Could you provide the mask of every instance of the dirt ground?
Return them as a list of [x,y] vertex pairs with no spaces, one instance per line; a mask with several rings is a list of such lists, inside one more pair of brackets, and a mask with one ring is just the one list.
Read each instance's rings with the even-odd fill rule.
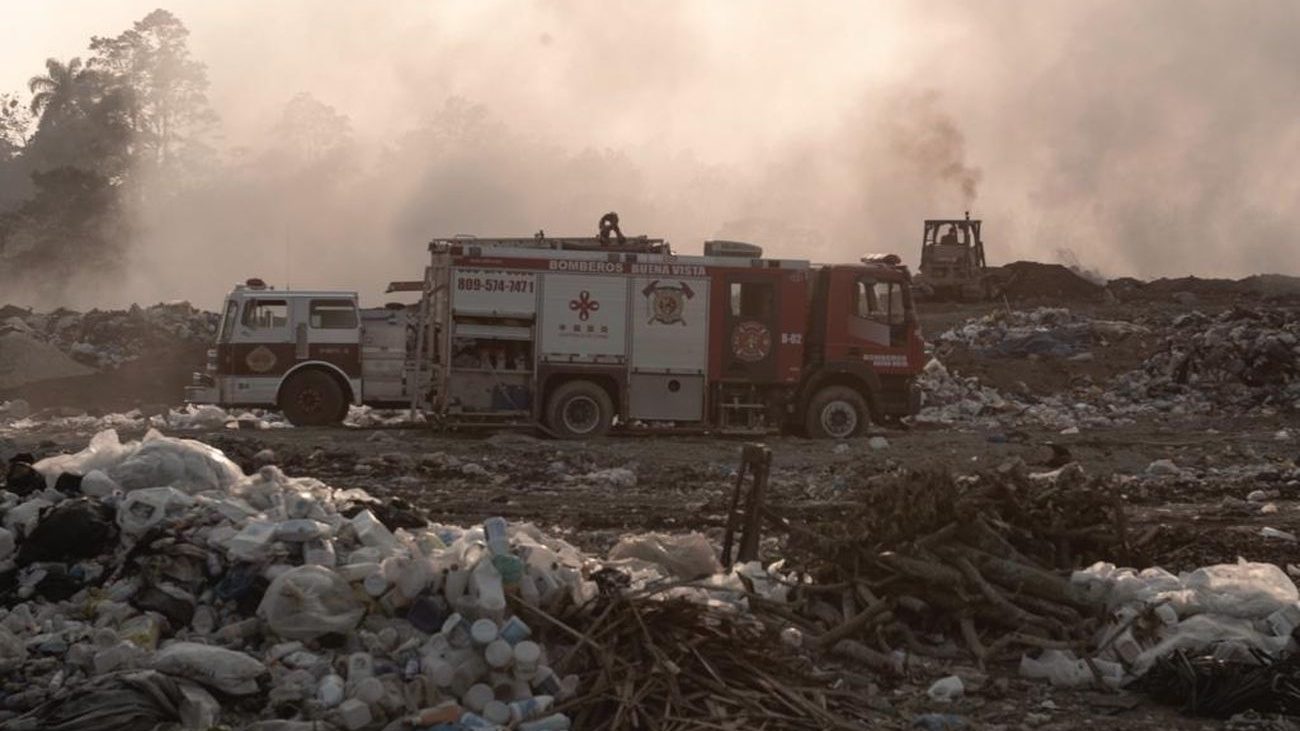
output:
[[[438,522],[469,524],[494,514],[542,525],[588,550],[602,553],[626,532],[699,530],[720,542],[735,468],[743,441],[697,437],[616,437],[587,442],[558,442],[521,434],[445,436],[418,429],[296,429],[260,431],[225,430],[195,436],[224,450],[248,472],[257,469],[273,451],[270,461],[291,474],[314,475],[337,487],[360,487],[382,498],[400,497]],[[1300,420],[1221,420],[1195,423],[1153,423],[1067,436],[1043,430],[1026,430],[1009,442],[996,432],[932,429],[880,431],[889,448],[874,451],[864,438],[838,444],[785,437],[766,439],[775,456],[768,503],[795,523],[831,520],[849,503],[862,479],[885,470],[946,468],[966,472],[988,469],[1018,457],[1039,471],[1052,454],[1047,441],[1063,445],[1090,475],[1138,476],[1154,460],[1169,459],[1188,470],[1189,478],[1133,482],[1124,494],[1128,520],[1139,545],[1132,556],[1114,558],[1117,563],[1182,570],[1244,558],[1287,565],[1300,562],[1300,544],[1259,534],[1264,526],[1300,534],[1300,484],[1279,482],[1276,476],[1298,467],[1300,442],[1275,438],[1281,428],[1300,434]],[[1064,691],[1018,677],[1014,665],[975,669],[948,665],[940,673],[964,672],[983,684],[953,705],[930,702],[924,690],[938,675],[875,687],[882,712],[903,728],[916,713],[958,713],[979,728],[1207,729],[1206,719],[1184,717],[1137,694]],[[10,447],[48,452],[85,446],[86,434],[29,432],[10,436]],[[1257,488],[1278,489],[1277,512],[1265,514],[1245,497]],[[636,474],[636,484],[612,484],[597,475],[610,468],[625,468]],[[763,544],[764,560],[780,559],[782,536],[768,533]],[[1250,468],[1248,478],[1216,474]]]

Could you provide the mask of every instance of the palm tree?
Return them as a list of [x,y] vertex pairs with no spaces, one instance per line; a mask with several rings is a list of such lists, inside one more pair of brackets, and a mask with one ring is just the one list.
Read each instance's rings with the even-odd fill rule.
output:
[[75,96],[77,83],[85,72],[80,58],[73,58],[65,65],[53,57],[46,60],[47,74],[33,77],[28,82],[29,89],[32,93],[31,106],[32,112],[40,117],[43,123],[47,115],[59,113]]

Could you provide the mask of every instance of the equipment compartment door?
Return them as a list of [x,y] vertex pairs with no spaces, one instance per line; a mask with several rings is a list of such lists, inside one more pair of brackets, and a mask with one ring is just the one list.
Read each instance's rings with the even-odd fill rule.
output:
[[746,380],[756,382],[772,382],[778,380],[776,356],[779,335],[780,289],[779,272],[738,272],[725,274],[725,285],[715,301],[723,313],[720,340],[716,343],[721,350],[721,378]]

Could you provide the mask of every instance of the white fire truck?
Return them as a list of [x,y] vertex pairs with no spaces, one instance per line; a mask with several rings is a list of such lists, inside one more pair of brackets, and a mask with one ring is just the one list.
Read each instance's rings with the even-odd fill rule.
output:
[[859,264],[815,265],[807,261],[764,259],[759,246],[729,241],[706,241],[703,256],[677,256],[662,239],[544,238],[517,239],[441,238],[430,243],[431,261],[421,281],[392,283],[388,291],[420,292],[418,305],[362,309],[354,292],[275,290],[254,279],[236,287],[227,299],[215,349],[187,395],[190,402],[280,408],[295,425],[338,424],[351,404],[419,409],[441,426],[532,424],[560,438],[589,438],[617,428],[643,427],[748,432],[785,429],[816,437],[846,438],[860,433],[871,421],[884,422],[914,412],[919,401],[914,379],[924,364],[922,341],[911,301],[909,272],[893,256],[865,257]]

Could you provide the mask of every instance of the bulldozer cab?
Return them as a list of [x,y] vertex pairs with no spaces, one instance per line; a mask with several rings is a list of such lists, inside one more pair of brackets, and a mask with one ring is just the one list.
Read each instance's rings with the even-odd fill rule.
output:
[[926,294],[937,295],[946,298],[965,299],[978,296],[983,290],[987,266],[981,236],[981,220],[973,220],[967,212],[965,219],[930,219],[925,221],[917,282]]
[[965,219],[931,219],[925,221],[920,267],[921,272],[925,272],[928,264],[954,266],[964,269],[971,275],[977,276],[985,266],[983,244],[980,236],[981,220],[970,220],[968,212]]

